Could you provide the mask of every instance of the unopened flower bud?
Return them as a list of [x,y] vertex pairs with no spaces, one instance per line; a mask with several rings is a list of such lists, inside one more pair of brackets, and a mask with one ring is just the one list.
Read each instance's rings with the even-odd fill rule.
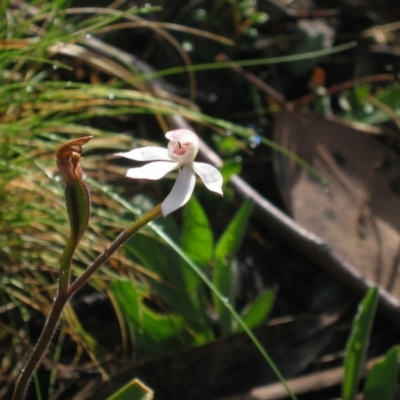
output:
[[57,152],[57,165],[62,176],[66,184],[65,192],[67,209],[71,226],[71,232],[75,248],[88,225],[90,210],[90,195],[87,184],[83,179],[83,171],[80,163],[82,151],[82,146],[90,140],[93,136],[84,137],[72,140],[60,146]]

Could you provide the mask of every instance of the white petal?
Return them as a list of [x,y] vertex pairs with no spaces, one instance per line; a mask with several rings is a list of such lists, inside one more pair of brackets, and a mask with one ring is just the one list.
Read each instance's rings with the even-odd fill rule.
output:
[[208,189],[219,194],[223,195],[222,189],[223,179],[221,173],[216,168],[211,165],[206,163],[194,162],[193,165],[194,171],[198,174],[205,185]]
[[178,177],[174,185],[172,190],[162,204],[162,213],[164,217],[186,204],[190,198],[193,192],[196,180],[195,175],[193,169],[187,166],[183,166],[179,173]]
[[177,163],[162,161],[156,161],[137,168],[131,168],[127,170],[126,176],[133,179],[147,179],[156,180],[161,178],[174,169],[178,168],[179,164]]
[[114,155],[123,157],[137,161],[147,161],[162,160],[166,161],[171,160],[168,154],[168,150],[164,148],[158,147],[154,147],[148,146],[150,147],[137,148],[132,150],[128,152],[118,153]]

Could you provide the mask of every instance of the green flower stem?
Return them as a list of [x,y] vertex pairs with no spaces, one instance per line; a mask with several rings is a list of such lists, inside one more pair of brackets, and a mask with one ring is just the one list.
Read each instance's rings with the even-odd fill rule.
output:
[[[151,210],[142,216],[127,228],[99,255],[80,277],[75,280],[68,288],[66,292],[62,292],[58,291],[55,298],[49,315],[39,339],[30,357],[21,372],[16,384],[12,400],[24,400],[28,385],[34,372],[49,344],[56,328],[63,310],[66,304],[75,293],[84,285],[97,269],[113,255],[120,247],[143,227],[147,224],[161,215],[161,203]],[[66,246],[72,245],[68,242]]]
[[120,234],[93,262],[80,277],[75,280],[69,287],[68,294],[71,296],[82,287],[93,274],[104,262],[108,260],[111,255],[128,240],[143,227],[153,220],[161,216],[161,204],[159,204],[142,216]]
[[72,260],[77,244],[72,235],[72,233],[68,240],[63,253],[61,257],[58,281],[58,294],[67,294],[70,280],[70,273]]

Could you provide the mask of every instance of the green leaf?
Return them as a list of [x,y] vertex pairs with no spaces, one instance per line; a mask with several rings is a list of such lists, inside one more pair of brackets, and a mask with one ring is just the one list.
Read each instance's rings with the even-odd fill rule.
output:
[[223,177],[224,184],[225,184],[230,181],[230,180],[232,176],[240,174],[240,173],[242,169],[242,164],[241,162],[236,160],[237,159],[232,159],[228,160],[225,160],[223,165],[220,169],[220,171]]
[[343,400],[353,400],[357,390],[365,358],[366,351],[369,343],[369,338],[375,313],[379,293],[376,287],[369,290],[359,306],[357,314],[353,321],[351,333],[346,346],[346,353],[344,363],[345,372],[342,390],[342,396]]
[[204,343],[210,340],[214,337],[210,326],[207,321],[205,313],[205,306],[203,298],[198,295],[200,280],[198,276],[182,262],[179,256],[170,246],[163,243],[160,239],[150,236],[141,234],[135,236],[126,243],[125,247],[128,257],[144,266],[147,270],[152,272],[152,276],[146,277],[146,281],[151,285],[153,293],[157,295],[161,304],[173,314],[182,316],[187,326],[196,333],[197,344]]
[[106,399],[109,400],[151,400],[154,398],[154,394],[152,390],[145,385],[138,379],[135,378],[112,395]]
[[364,400],[394,400],[395,392],[397,385],[397,381],[400,369],[400,347],[396,346],[390,350],[382,361],[375,364],[368,375],[364,391]]
[[182,348],[182,343],[189,345],[193,345],[193,339],[186,331],[183,324],[183,317],[171,314],[161,314],[152,310],[143,303],[144,298],[149,297],[149,291],[142,287],[134,287],[131,281],[125,280],[123,281],[115,281],[110,284],[110,289],[133,336],[135,344],[139,349],[151,352],[155,352],[159,353]]
[[[248,305],[242,312],[241,315],[243,320],[247,325],[251,329],[255,328],[259,326],[266,321],[273,308],[277,293],[278,289],[276,285],[275,287],[267,289],[261,293],[253,303]],[[243,329],[239,324],[236,329],[236,332],[243,332]]]
[[221,262],[226,262],[236,254],[241,244],[242,238],[246,230],[248,220],[251,214],[253,206],[253,202],[251,199],[247,199],[239,210],[236,214],[233,219],[228,226],[217,243],[214,256],[216,261]]
[[182,237],[181,244],[183,249],[190,258],[196,263],[201,266],[204,266],[208,264],[212,258],[214,245],[213,240],[213,234],[206,214],[200,204],[194,196],[190,200],[183,209],[183,218]]
[[231,156],[237,153],[241,150],[243,146],[240,141],[236,138],[232,136],[227,136],[213,135],[212,139],[213,139],[218,149],[218,153],[223,155],[226,156]]
[[[393,112],[398,118],[400,115],[400,108],[396,100],[400,94],[400,85],[396,82],[381,90],[375,94],[370,85],[362,85],[350,91],[344,92],[341,98],[341,102],[346,105],[350,105],[350,109],[342,116],[347,120],[372,125],[381,124],[385,122],[393,120],[393,116],[391,112],[389,114],[384,108],[385,106]],[[378,105],[373,99],[382,104],[383,107]]]
[[[246,229],[248,220],[251,214],[253,206],[252,200],[248,199],[244,203],[228,226],[218,242],[216,246],[214,258],[213,282],[218,291],[223,295],[224,299],[234,305],[235,271],[234,258],[239,248]],[[213,294],[213,302],[220,319],[221,330],[224,335],[228,335],[234,332],[234,319],[229,311],[218,297]]]

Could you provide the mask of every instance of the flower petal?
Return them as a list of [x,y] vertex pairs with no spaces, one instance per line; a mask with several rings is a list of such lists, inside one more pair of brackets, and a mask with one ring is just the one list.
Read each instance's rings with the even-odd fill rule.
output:
[[161,178],[174,169],[178,168],[179,164],[178,163],[162,161],[156,161],[137,168],[131,168],[127,170],[126,176],[133,179],[147,179],[156,180]]
[[193,165],[194,171],[198,174],[205,185],[208,189],[219,194],[223,195],[222,189],[223,179],[221,173],[216,168],[211,165],[206,163],[194,162]]
[[150,147],[137,148],[132,150],[128,152],[116,153],[115,156],[119,156],[123,157],[137,161],[151,161],[158,160],[169,161],[172,159],[168,155],[168,150],[164,148],[159,147],[155,147],[149,146]]
[[162,213],[164,217],[186,204],[190,198],[193,192],[196,180],[194,172],[192,168],[188,166],[183,166],[179,173],[178,177],[171,191],[167,197],[162,204]]

